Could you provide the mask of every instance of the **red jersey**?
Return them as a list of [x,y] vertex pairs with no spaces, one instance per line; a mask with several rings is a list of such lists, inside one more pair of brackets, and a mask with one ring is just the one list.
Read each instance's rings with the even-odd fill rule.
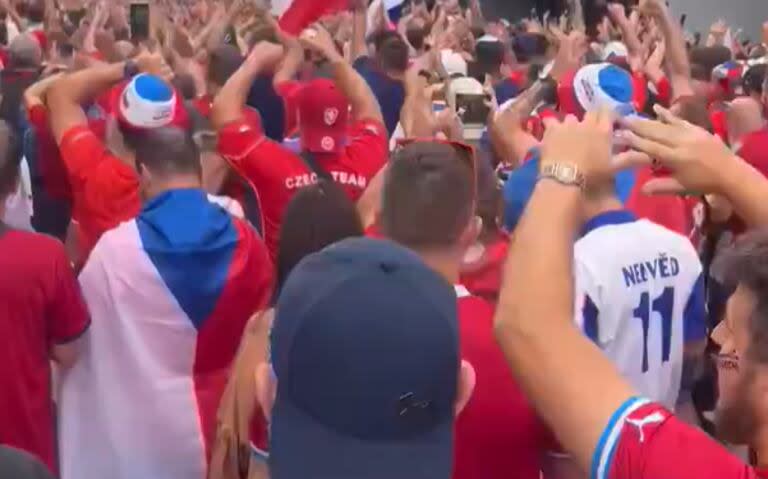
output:
[[285,125],[284,136],[287,138],[292,136],[297,132],[298,124],[298,94],[302,87],[302,83],[297,81],[286,81],[277,85],[276,91],[278,95],[282,97],[284,105],[285,117]]
[[649,167],[637,169],[635,184],[624,207],[640,218],[644,218],[682,235],[688,237],[693,226],[690,212],[685,200],[678,196],[656,195],[647,195],[642,192],[643,186],[650,180],[655,178],[653,170]]
[[728,135],[727,120],[727,115],[723,106],[719,104],[714,104],[710,106],[710,120],[712,124],[713,132],[725,142],[727,143],[729,139]]
[[0,224],[0,301],[0,336],[4,339],[0,352],[0,443],[25,450],[35,455],[55,473],[55,436],[51,385],[50,354],[52,346],[67,343],[79,337],[89,326],[88,314],[75,277],[63,247],[57,240],[44,235],[4,229]]
[[708,479],[757,479],[759,474],[697,428],[685,424],[661,406],[639,398],[631,398],[614,413],[603,433],[596,449],[591,470],[591,477],[595,479],[678,479],[685,478]]
[[78,222],[81,233],[81,259],[83,262],[102,234],[123,222],[133,218],[139,213],[141,206],[139,191],[139,181],[135,170],[110,152],[99,137],[86,125],[78,125],[68,130],[63,136],[59,146],[60,152],[67,170],[73,198],[73,218]]
[[543,456],[551,443],[551,436],[539,419],[509,372],[503,353],[495,341],[493,331],[493,307],[483,299],[471,296],[468,290],[462,286],[456,286],[458,301],[458,317],[462,359],[472,364],[476,373],[476,384],[469,402],[457,418],[455,428],[454,479],[507,479],[511,477],[518,479],[539,479]]
[[[264,234],[267,245],[273,258],[277,255],[279,231],[285,209],[297,190],[317,182],[317,177],[300,156],[281,145],[268,139],[257,122],[245,117],[222,128],[219,134],[219,151],[229,162],[231,166],[254,186],[258,194],[264,221]],[[388,156],[387,133],[383,124],[369,120],[362,120],[351,125],[347,146],[338,154],[316,154],[317,164],[334,179],[353,201],[357,201],[370,182],[384,165]]]

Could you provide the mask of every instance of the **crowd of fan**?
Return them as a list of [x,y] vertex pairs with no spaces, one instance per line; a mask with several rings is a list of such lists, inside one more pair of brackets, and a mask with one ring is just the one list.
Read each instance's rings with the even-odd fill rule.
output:
[[572,0],[563,14],[511,21],[485,19],[480,0],[352,0],[348,3],[294,0],[290,22],[261,1],[151,0],[146,11],[124,0],[0,0],[0,339],[0,478],[154,479],[375,479],[768,478],[768,234],[760,228],[768,224],[768,23],[758,40],[745,39],[720,19],[704,35],[687,33],[663,0],[596,6]]

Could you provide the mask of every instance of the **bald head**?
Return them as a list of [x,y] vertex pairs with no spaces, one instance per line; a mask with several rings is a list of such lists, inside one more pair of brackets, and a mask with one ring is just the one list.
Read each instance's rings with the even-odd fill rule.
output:
[[762,128],[764,123],[761,104],[752,98],[748,97],[741,97],[730,102],[727,112],[727,124],[730,142],[732,145],[737,143],[746,135]]

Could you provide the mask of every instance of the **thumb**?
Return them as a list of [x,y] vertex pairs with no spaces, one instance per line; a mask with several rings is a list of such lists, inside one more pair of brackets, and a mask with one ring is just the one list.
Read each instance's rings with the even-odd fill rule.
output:
[[642,187],[642,192],[647,195],[678,195],[687,193],[686,189],[683,185],[673,178],[658,178],[649,181]]

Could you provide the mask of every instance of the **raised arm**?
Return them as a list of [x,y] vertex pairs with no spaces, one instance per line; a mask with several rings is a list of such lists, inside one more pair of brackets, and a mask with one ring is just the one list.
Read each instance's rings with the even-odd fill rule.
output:
[[[581,211],[583,192],[578,186],[567,186],[557,181],[545,179],[539,181],[516,232],[506,266],[496,318],[496,336],[520,385],[539,413],[552,428],[560,442],[584,471],[589,471],[601,437],[612,416],[634,393],[620,376],[608,359],[578,330],[573,321],[574,298],[573,291],[573,242],[582,224]],[[589,113],[582,124],[568,118],[564,124],[549,124],[542,147],[541,168],[554,163],[563,163],[575,167],[590,181],[603,178],[610,163],[612,118],[607,114]]]
[[304,50],[297,38],[284,35],[280,35],[280,39],[286,50],[285,55],[282,61],[274,75],[273,80],[273,84],[275,88],[287,81],[294,79],[304,60]]
[[632,23],[626,15],[624,4],[616,3],[611,3],[608,7],[608,11],[611,19],[621,32],[624,43],[626,45],[629,55],[636,58],[643,56],[643,47],[636,30]]
[[347,99],[352,107],[352,116],[354,121],[365,120],[372,120],[383,123],[383,118],[379,104],[366,82],[343,57],[338,51],[329,33],[319,25],[314,25],[314,33],[302,36],[301,40],[306,48],[312,49],[323,55],[332,66],[334,79],[337,86]]
[[255,78],[260,74],[270,69],[283,58],[284,50],[282,46],[268,42],[260,42],[252,50],[240,68],[229,79],[214,100],[211,115],[211,120],[214,128],[219,129],[234,121],[240,119],[242,115],[242,109],[246,102],[248,93]]
[[641,6],[641,10],[655,20],[664,38],[666,49],[666,63],[673,94],[672,102],[682,97],[694,95],[691,83],[691,69],[686,47],[685,39],[681,28],[677,22],[673,19],[671,13],[662,0],[644,0]]
[[365,0],[355,0],[353,6],[353,26],[350,50],[350,57],[352,64],[358,59],[366,55],[366,42],[365,42],[367,27],[367,8]]
[[[126,62],[95,66],[63,77],[50,87],[47,97],[47,103],[50,113],[51,127],[57,142],[61,141],[65,133],[72,127],[87,123],[87,119],[81,105],[89,103],[99,95],[125,78]],[[141,71],[163,76],[169,73],[168,68],[159,54],[144,53],[135,59],[136,66]]]

